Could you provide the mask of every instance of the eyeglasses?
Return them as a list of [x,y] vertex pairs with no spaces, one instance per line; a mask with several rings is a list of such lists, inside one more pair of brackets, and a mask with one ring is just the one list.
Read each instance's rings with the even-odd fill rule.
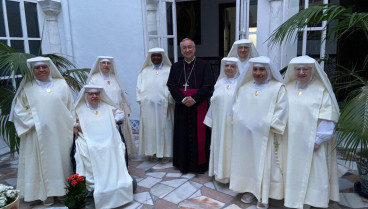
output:
[[239,46],[238,49],[241,50],[246,50],[250,48],[247,46]]
[[89,92],[87,94],[90,96],[96,95],[94,96],[100,96],[100,92]]
[[312,68],[298,67],[300,68],[295,68],[295,71],[302,72],[304,72],[312,70]]
[[48,65],[44,64],[42,65],[38,65],[33,67],[33,70],[49,69],[47,68],[49,68]]

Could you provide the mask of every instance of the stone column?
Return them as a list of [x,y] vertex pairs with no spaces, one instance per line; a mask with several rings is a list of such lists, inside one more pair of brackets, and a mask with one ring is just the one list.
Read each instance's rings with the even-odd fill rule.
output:
[[[273,31],[283,23],[282,21],[283,17],[283,9],[282,5],[283,1],[281,0],[269,0],[270,4],[270,21],[269,28],[270,34],[268,35],[271,35]],[[269,51],[269,56],[274,63],[278,69],[281,69],[281,59],[281,53],[280,46],[276,45],[271,48],[269,45],[268,53]]]
[[[158,35],[158,19],[157,19],[159,14],[158,9],[159,5],[159,1],[155,0],[147,0],[146,8],[147,10],[147,31],[148,35]],[[148,42],[148,49],[159,46],[159,40],[157,39],[149,39]]]
[[43,35],[43,41],[47,42],[49,47],[46,53],[55,53],[62,54],[61,47],[60,32],[58,26],[58,14],[60,13],[61,7],[61,1],[59,0],[38,0],[38,2],[42,9],[45,14],[45,19]]

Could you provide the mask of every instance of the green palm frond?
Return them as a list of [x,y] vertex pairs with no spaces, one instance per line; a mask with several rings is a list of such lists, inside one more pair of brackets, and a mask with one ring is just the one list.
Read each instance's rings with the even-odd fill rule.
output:
[[357,152],[360,146],[361,156],[368,158],[368,85],[363,87],[355,90],[350,93],[343,106],[342,110],[337,126],[339,129],[336,136],[337,144],[344,147],[345,154],[349,157],[348,152],[358,153]]
[[26,64],[26,60],[30,58],[35,57],[34,55],[25,53],[19,52],[1,43],[0,44],[0,77],[20,74],[24,77],[26,77],[30,79],[33,77],[28,68]]
[[368,13],[355,13],[351,10],[339,5],[331,4],[324,4],[322,5],[312,6],[308,8],[301,11],[294,15],[281,25],[274,31],[268,39],[271,46],[278,44],[282,44],[284,41],[288,42],[296,38],[295,34],[302,31],[305,27],[310,26],[316,25],[322,22],[322,21],[326,21],[327,25],[333,21],[338,20],[337,24],[331,27],[327,34],[326,39],[332,38],[337,39],[341,38],[344,35],[348,35],[356,31],[363,31],[368,40]]
[[86,84],[87,77],[90,70],[89,68],[85,68],[83,69],[73,69],[62,72],[62,75],[66,81],[73,91],[78,92],[80,91],[84,84]]
[[62,71],[73,68],[76,68],[76,66],[70,61],[66,58],[56,54],[44,54],[43,57],[47,57],[51,59],[56,66],[59,71]]
[[4,54],[2,53],[8,53],[17,52],[16,50],[2,43],[0,43],[0,56]]
[[336,66],[340,69],[337,71],[335,71],[335,73],[331,78],[331,82],[333,85],[337,97],[340,93],[344,94],[348,93],[352,89],[360,88],[364,86],[368,86],[368,78],[363,76],[367,70],[368,62],[368,55],[366,55],[365,60],[363,64],[361,69],[357,69],[356,65],[351,67],[352,69],[343,66],[338,64]]
[[10,148],[11,153],[18,151],[19,147],[19,139],[16,133],[16,131],[13,123],[8,121],[12,102],[13,98],[14,98],[15,92],[11,85],[8,84],[4,84],[4,81],[2,81],[0,87],[0,107],[1,111],[0,118],[0,136]]
[[66,58],[63,57],[55,54],[45,54],[44,57],[49,57],[53,62],[64,78],[73,91],[78,92],[79,92],[86,81],[90,70],[86,68],[82,69],[75,69],[76,67],[73,63]]

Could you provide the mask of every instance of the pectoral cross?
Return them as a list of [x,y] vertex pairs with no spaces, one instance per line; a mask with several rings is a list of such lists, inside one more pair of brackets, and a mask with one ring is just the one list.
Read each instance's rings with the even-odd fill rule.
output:
[[182,85],[185,87],[184,91],[186,91],[188,89],[186,88],[190,86],[186,83]]

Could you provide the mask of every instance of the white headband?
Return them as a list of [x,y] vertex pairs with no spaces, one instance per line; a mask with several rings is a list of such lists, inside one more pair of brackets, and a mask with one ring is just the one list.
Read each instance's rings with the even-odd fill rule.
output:
[[313,68],[313,65],[309,64],[299,64],[295,65],[295,68],[293,69],[300,68]]
[[266,68],[266,66],[262,63],[254,63],[253,66],[256,67],[261,67]]
[[111,62],[110,59],[104,58],[105,59],[101,59],[100,62],[100,63],[103,62]]
[[245,43],[243,44],[239,44],[238,47],[240,47],[244,46],[249,48],[249,45]]
[[46,64],[47,66],[47,63],[42,61],[37,61],[39,62],[35,62],[32,64],[32,68],[39,65],[43,65]]
[[90,88],[85,90],[86,93],[95,92],[100,92],[100,89],[94,88]]
[[233,61],[225,61],[225,64],[237,64],[237,62]]

